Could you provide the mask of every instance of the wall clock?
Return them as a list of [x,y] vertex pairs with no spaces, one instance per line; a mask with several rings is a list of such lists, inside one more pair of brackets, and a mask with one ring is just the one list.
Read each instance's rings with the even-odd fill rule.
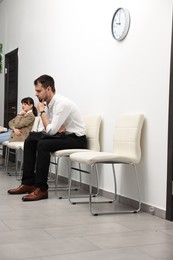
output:
[[115,39],[119,41],[123,40],[127,35],[129,30],[130,24],[130,15],[128,10],[124,8],[118,8],[115,12],[112,19],[111,30],[112,28],[112,34]]

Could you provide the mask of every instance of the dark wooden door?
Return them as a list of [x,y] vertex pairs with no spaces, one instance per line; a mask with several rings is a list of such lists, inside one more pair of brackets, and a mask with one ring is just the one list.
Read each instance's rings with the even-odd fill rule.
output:
[[[5,87],[4,94],[5,92],[4,99],[4,126],[8,128],[8,122],[12,119],[17,115],[17,111],[18,91],[18,49],[16,49],[11,52],[6,54],[5,57]],[[15,155],[13,151],[13,149],[11,154],[10,152],[10,155],[9,160],[13,162],[15,161]],[[5,152],[4,150],[3,155],[4,157]]]
[[18,90],[18,49],[16,49],[11,52],[6,54],[5,57],[5,88],[4,107],[4,126],[7,127],[8,127],[8,122],[17,115],[17,110]]

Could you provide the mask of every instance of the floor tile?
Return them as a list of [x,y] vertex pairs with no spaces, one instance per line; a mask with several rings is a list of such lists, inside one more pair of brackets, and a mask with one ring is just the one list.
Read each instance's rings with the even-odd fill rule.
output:
[[122,247],[126,247],[144,245],[150,244],[167,243],[172,242],[173,244],[173,237],[169,235],[162,232],[156,231],[150,231],[146,230],[145,232],[141,231],[137,231],[122,233],[124,232],[119,233],[109,234],[109,236],[100,235],[86,236],[84,237],[86,238],[94,244],[102,249],[115,248]]
[[30,241],[45,240],[52,239],[52,236],[47,233],[46,231],[37,229],[32,229],[28,230],[23,230],[11,231],[1,232],[0,235],[0,245],[4,244],[17,243],[19,242]]
[[79,236],[83,237],[84,236],[98,234],[98,235],[103,234],[105,235],[113,233],[126,232],[130,231],[130,229],[128,229],[125,227],[119,224],[108,222],[110,223],[92,224],[87,224],[87,223],[83,225],[76,225],[66,226],[55,228],[51,228],[45,229],[47,232],[56,238],[73,237]]
[[46,257],[43,257],[43,260],[82,260],[89,260],[87,259],[94,260],[154,260],[156,259],[152,257],[137,249],[133,248],[128,248],[124,249],[118,249],[112,250],[98,251],[75,254],[62,255]]
[[172,260],[173,258],[173,243],[162,243],[164,244],[148,245],[147,245],[139,247],[139,249],[143,251],[145,253],[152,256],[153,257],[158,260]]
[[72,239],[65,238],[67,239],[62,239],[42,240],[26,242],[15,243],[7,244],[0,245],[0,260],[18,260],[28,258],[40,257],[47,256],[62,254],[68,254],[76,252],[80,252],[93,251],[99,249],[90,242],[82,238],[70,238]]

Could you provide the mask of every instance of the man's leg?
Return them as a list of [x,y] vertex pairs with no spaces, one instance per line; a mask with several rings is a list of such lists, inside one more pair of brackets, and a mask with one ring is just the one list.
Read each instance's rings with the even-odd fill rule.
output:
[[37,145],[37,154],[36,171],[35,182],[35,186],[40,188],[44,191],[48,189],[47,181],[50,161],[50,152],[53,152],[59,150],[66,149],[81,148],[86,148],[86,138],[84,137],[78,137],[74,135],[67,135],[66,137],[61,139],[61,138],[44,139],[39,141]]
[[57,150],[67,149],[80,148],[86,148],[86,137],[78,137],[74,135],[69,135],[62,139],[60,138],[44,139],[40,140],[37,144],[37,153],[36,170],[35,181],[35,185],[39,190],[28,195],[22,198],[25,201],[39,200],[40,199],[47,198],[48,196],[47,192],[48,188],[47,180],[50,161],[50,152],[53,152]]
[[30,192],[31,192],[35,189],[34,185],[35,181],[35,173],[34,173],[36,157],[36,152],[37,144],[38,140],[34,140],[29,134],[29,137],[25,140],[24,147],[24,156],[23,173],[21,185],[17,188],[8,190],[8,193],[11,194],[24,194]]
[[22,184],[27,185],[34,185],[35,183],[35,168],[36,156],[37,142],[39,141],[36,141],[30,138],[28,138],[25,140],[24,147],[24,156],[23,167]]

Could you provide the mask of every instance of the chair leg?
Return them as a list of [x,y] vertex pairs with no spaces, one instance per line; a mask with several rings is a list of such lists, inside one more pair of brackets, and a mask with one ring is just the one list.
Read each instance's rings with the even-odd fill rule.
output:
[[58,179],[59,175],[59,166],[60,158],[62,157],[57,157],[53,156],[53,160],[55,161],[51,161],[50,164],[51,165],[52,163],[55,167],[54,169],[55,175],[55,179],[52,178],[52,174],[51,167],[49,171],[49,176],[48,180],[50,183],[54,182],[55,186],[55,187],[52,188],[54,189],[49,188],[49,190],[52,189],[50,190],[55,190],[55,194],[57,195],[57,191],[60,190],[65,190],[67,189],[68,191],[68,185],[66,185],[62,186],[58,185],[59,177]]
[[4,173],[6,173],[6,164],[7,150],[7,146],[5,146],[5,150],[4,163]]
[[5,154],[4,170],[4,172],[10,176],[15,175],[16,174],[16,170],[15,169],[15,173],[10,173],[8,172],[9,164],[9,158],[10,154],[14,154],[15,154],[15,157],[16,155],[16,151],[15,149],[15,153],[13,151],[13,149],[9,148],[8,145],[6,145]]
[[93,210],[93,204],[99,204],[112,203],[116,201],[116,180],[115,169],[114,164],[112,164],[112,168],[114,183],[114,196],[115,196],[114,200],[99,201],[95,202],[97,201],[92,201],[93,194],[92,193],[92,189],[93,189],[91,177],[92,177],[94,170],[97,172],[97,176],[98,174],[97,164],[93,164],[92,166],[91,164],[91,168],[90,173],[91,171],[90,178],[89,195],[89,205],[90,213],[94,216],[102,215],[105,214],[109,214],[111,213],[95,212]]
[[[72,181],[72,170],[75,170],[80,172],[80,174],[82,173],[86,173],[90,175],[91,175],[89,171],[82,170],[80,167],[79,169],[77,168],[71,167],[71,169],[69,177],[69,186],[68,199],[70,203],[74,205],[76,204],[80,204],[89,203],[89,201],[73,201],[70,199],[89,198],[89,194],[85,195],[87,194],[82,194],[78,196],[76,195],[77,196],[72,196],[71,193],[72,187],[71,189]],[[99,192],[99,183],[98,179],[99,180],[98,176],[97,165],[95,170],[96,176],[96,187],[97,191],[96,193],[91,195],[93,197],[94,197],[98,196]]]
[[[0,154],[0,158],[3,159],[3,147],[4,146],[0,145],[0,149],[1,153]],[[0,166],[4,166],[4,165],[3,161],[0,165]]]
[[59,162],[60,158],[58,157],[56,162],[55,169],[55,193],[57,196],[58,182],[58,176],[59,178],[58,174]]
[[20,148],[16,150],[16,176],[17,180],[18,180],[20,181],[22,177],[22,173],[23,159],[23,150]]
[[9,150],[8,146],[6,146],[5,151],[5,157],[4,170],[6,174],[8,174],[8,170],[9,158]]
[[[50,184],[54,183],[52,184],[56,185],[56,180],[53,175],[51,168],[52,163],[54,166],[55,164],[55,170],[56,168],[57,162],[56,161],[56,157],[51,156],[51,158],[49,167],[48,180],[49,185]],[[55,190],[55,187],[49,187],[49,190]]]
[[19,179],[21,182],[22,177],[22,173],[23,161],[23,153],[22,156],[20,163],[19,172]]
[[[115,199],[111,201],[101,201],[93,202],[92,199],[92,186],[91,177],[90,180],[90,186],[89,203],[90,213],[94,216],[102,215],[115,214],[132,213],[136,213],[140,211],[141,207],[140,194],[139,183],[138,176],[137,172],[136,165],[131,163],[132,164],[129,164],[133,166],[136,179],[137,188],[138,196],[138,202],[139,204],[138,209],[129,210],[125,210],[109,211],[101,212],[93,211],[93,204],[104,203],[112,203],[116,201],[116,180],[115,169],[114,164],[112,164],[112,168],[114,180],[115,194]],[[95,167],[94,163],[92,166],[91,164],[91,176],[93,172],[93,168]]]
[[[59,192],[63,190],[65,191],[66,189],[68,192],[69,188],[69,182],[70,184],[69,179],[69,175],[71,174],[69,174],[71,167],[71,162],[69,158],[70,157],[66,157],[68,166],[68,171],[67,169],[68,174],[67,181],[67,185],[62,186],[58,186],[58,183],[59,169],[57,165],[57,172],[56,176],[57,182],[56,180],[57,186],[56,184],[57,188],[57,189]],[[57,198],[62,199],[67,199],[68,195],[67,193],[67,197],[64,197],[60,196]]]
[[16,179],[18,179],[18,169],[19,159],[18,161],[19,154],[19,150],[16,150],[15,158],[16,156],[15,161],[16,167],[15,171]]
[[[68,181],[67,185],[63,185],[63,186],[58,185],[59,173],[59,163],[61,157],[58,157],[56,166],[55,171],[55,177],[56,175],[55,180],[56,178],[55,183],[55,193],[57,196],[57,191],[63,191],[67,190],[68,192],[70,183],[70,175],[71,165],[71,161],[69,157],[70,156],[67,156],[63,158],[66,158],[67,159],[68,167]],[[73,188],[72,186],[70,189],[72,190],[76,190],[80,189],[81,183],[81,173],[80,171],[79,186]],[[68,195],[67,193],[67,197],[64,197],[60,196],[57,198],[62,199],[67,199]],[[80,168],[80,163],[79,165],[79,170]]]
[[138,200],[139,204],[138,205],[138,210],[137,208],[136,213],[140,211],[141,209],[141,203],[140,192],[140,188],[138,175],[136,165],[134,164],[131,165],[134,167],[136,178],[137,185],[138,195]]

